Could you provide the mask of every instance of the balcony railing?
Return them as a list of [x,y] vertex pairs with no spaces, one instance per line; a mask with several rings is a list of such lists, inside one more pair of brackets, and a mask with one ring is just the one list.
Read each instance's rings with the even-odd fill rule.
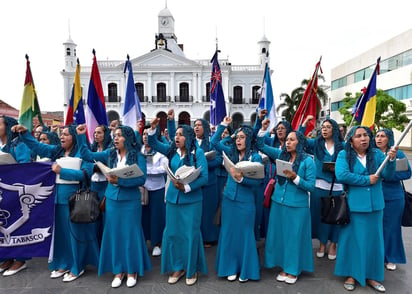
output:
[[146,96],[140,97],[139,95],[139,98],[140,102],[145,103],[143,102],[148,102],[148,96]]
[[171,101],[171,97],[169,96],[152,96],[152,102],[169,102]]
[[189,95],[191,96],[175,96],[175,102],[193,102],[193,96]]
[[105,96],[105,102],[121,102],[121,96]]
[[202,95],[202,102],[210,102],[210,96],[208,96],[204,95],[203,97]]
[[235,104],[245,104],[245,98],[241,98],[235,97],[236,98],[230,97],[229,98],[230,103]]

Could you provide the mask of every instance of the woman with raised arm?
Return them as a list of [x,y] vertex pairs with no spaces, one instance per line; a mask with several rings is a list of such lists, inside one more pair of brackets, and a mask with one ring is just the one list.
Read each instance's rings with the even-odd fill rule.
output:
[[[253,191],[253,187],[259,185],[261,180],[244,177],[241,171],[231,167],[227,180],[222,199],[221,229],[216,256],[215,268],[219,277],[225,277],[230,281],[234,281],[238,278],[240,282],[246,282],[250,279],[255,280],[260,280],[260,267],[254,232],[254,226],[256,213],[255,198]],[[225,117],[223,123],[219,125],[217,130],[212,139],[212,143],[220,152],[224,152],[231,160],[235,164],[242,161],[262,162],[260,155],[255,152],[252,147],[253,135],[253,129],[248,126],[241,126],[234,134],[234,140],[231,136],[226,140],[220,141],[221,136],[224,131],[231,122],[231,117]]]
[[154,117],[151,122],[151,128],[148,134],[148,142],[154,151],[158,151],[168,157],[170,170],[175,173],[177,169],[184,165],[200,168],[200,174],[194,181],[184,184],[171,178],[166,194],[166,223],[162,241],[161,274],[172,273],[168,279],[168,284],[176,284],[182,277],[186,275],[186,285],[190,286],[195,284],[197,280],[197,272],[208,273],[204,252],[203,241],[200,229],[202,210],[202,192],[201,187],[207,184],[208,176],[207,161],[202,149],[196,147],[195,136],[193,129],[186,125],[174,126],[174,110],[168,110],[168,127],[171,144],[168,144],[160,141],[155,134],[159,119]]
[[[385,266],[387,270],[396,270],[396,264],[402,264],[406,263],[406,259],[402,236],[402,230],[401,225],[405,202],[404,192],[401,181],[409,179],[411,176],[411,168],[408,159],[402,151],[398,149],[397,156],[398,162],[405,161],[405,168],[399,168],[391,178],[382,181],[383,194],[385,203],[385,206],[383,212],[383,230],[385,255]],[[394,146],[394,138],[393,131],[385,128],[377,131],[374,140],[375,146],[381,150],[385,154],[387,154],[391,147]]]
[[[312,227],[312,238],[319,238],[320,245],[316,253],[317,258],[324,257],[326,250],[326,246],[329,240],[330,244],[328,251],[328,259],[332,260],[336,259],[337,244],[340,226],[321,223],[321,197],[328,195],[333,184],[332,196],[341,195],[343,191],[343,185],[336,180],[335,175],[335,170],[334,165],[339,152],[344,149],[345,144],[341,135],[338,124],[332,119],[328,118],[322,122],[321,129],[321,133],[316,139],[307,139],[308,149],[310,153],[314,156],[316,167],[316,182],[315,191],[311,193],[310,204]],[[309,115],[302,124],[301,128],[303,133],[307,123],[314,118]]]
[[[24,143],[20,141],[17,134],[12,131],[12,127],[19,123],[14,118],[2,115],[0,118],[0,153],[10,153],[13,157],[18,163],[26,163],[31,161],[30,151]],[[28,258],[5,259],[0,257],[0,273],[3,273],[3,276],[10,276],[15,274],[27,268],[26,260],[27,262]]]
[[197,147],[202,149],[206,155],[214,153],[215,155],[210,157],[206,156],[208,167],[208,183],[202,187],[203,198],[202,201],[202,213],[201,230],[205,248],[208,248],[216,244],[219,236],[219,227],[213,223],[215,213],[219,204],[219,198],[220,196],[218,192],[216,169],[222,164],[222,155],[214,149],[210,142],[210,132],[211,132],[209,124],[205,119],[196,119],[194,125],[194,130],[196,138]]
[[144,156],[140,152],[136,137],[133,129],[127,126],[120,126],[115,129],[114,134],[114,147],[100,152],[92,152],[87,148],[85,135],[86,131],[86,125],[79,125],[77,129],[78,138],[81,155],[86,160],[91,161],[95,160],[100,161],[111,168],[128,166],[137,164],[144,174],[133,178],[121,178],[114,175],[108,176],[108,184],[105,193],[106,198],[105,205],[105,220],[99,262],[98,274],[101,275],[106,272],[112,272],[114,276],[111,286],[116,289],[121,286],[123,279],[127,277],[126,286],[130,288],[136,286],[138,275],[143,276],[145,270],[151,270],[151,265],[143,233],[141,222],[141,215],[142,211],[141,202],[141,196],[138,187],[143,185],[146,179],[146,164]]
[[[266,133],[265,138],[265,143],[270,146],[280,149],[284,146],[287,136],[292,129],[291,125],[287,120],[279,121],[273,129]],[[259,223],[260,229],[260,236],[264,238],[266,237],[268,226],[270,209],[263,206],[263,193],[260,193],[261,200],[257,202],[259,203],[257,209],[258,212],[260,206],[262,210],[260,214],[257,213],[257,218],[261,218]],[[276,169],[276,165],[273,159],[269,158],[268,162],[265,166],[265,176],[263,185],[263,189],[266,187],[270,179],[275,177]],[[254,126],[254,133],[256,136],[264,123],[265,125],[265,130],[269,126],[270,120],[265,118],[267,114],[267,110],[263,108],[259,113]]]
[[336,177],[339,182],[347,185],[347,196],[350,213],[350,223],[341,227],[339,235],[337,257],[335,267],[335,275],[345,277],[344,288],[349,291],[353,291],[356,287],[355,280],[363,287],[367,284],[379,292],[386,292],[381,282],[384,278],[384,256],[383,223],[384,198],[382,190],[382,178],[386,180],[392,178],[395,172],[396,149],[391,148],[388,154],[390,159],[380,175],[375,174],[385,158],[383,152],[371,146],[372,135],[369,128],[362,126],[354,126],[347,134],[345,149],[338,154],[335,171]]
[[271,198],[272,200],[270,211],[268,230],[266,237],[264,267],[271,268],[278,266],[283,270],[276,276],[277,281],[289,284],[295,284],[302,271],[313,272],[314,268],[313,259],[311,233],[311,224],[309,204],[309,192],[313,192],[315,184],[316,174],[316,167],[311,157],[305,153],[306,140],[303,134],[297,131],[292,131],[287,135],[285,146],[281,149],[276,148],[269,146],[264,143],[264,138],[266,130],[264,124],[258,135],[257,142],[257,148],[274,160],[278,159],[288,162],[292,164],[292,168],[284,170],[282,174],[277,171],[277,179],[276,186]]
[[[60,180],[56,181],[55,204],[54,250],[52,262],[48,266],[52,271],[49,277],[53,279],[63,277],[63,282],[70,282],[75,280],[83,274],[87,265],[98,266],[98,262],[99,248],[96,233],[96,226],[94,223],[88,224],[77,224],[70,221],[68,200],[71,195],[76,192],[79,188],[79,182],[84,182],[85,173],[88,178],[92,173],[93,166],[92,164],[82,160],[80,169],[75,169],[65,168],[56,163],[52,164],[52,170],[59,176]],[[21,125],[17,125],[14,130],[20,133],[22,139],[28,147],[41,157],[48,157],[53,162],[61,158],[79,158],[78,148],[75,125],[67,126],[63,129],[60,139],[62,146],[44,144],[36,140],[27,130],[27,128]],[[76,180],[77,183],[71,183]]]

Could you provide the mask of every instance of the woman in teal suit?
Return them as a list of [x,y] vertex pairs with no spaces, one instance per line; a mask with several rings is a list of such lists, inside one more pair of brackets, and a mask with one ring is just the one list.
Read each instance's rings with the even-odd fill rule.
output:
[[386,292],[381,282],[384,278],[384,253],[383,230],[383,210],[385,205],[382,189],[382,179],[390,179],[395,171],[396,149],[391,149],[388,153],[390,159],[380,175],[375,174],[379,166],[384,160],[385,156],[380,150],[373,148],[371,143],[372,135],[369,128],[361,126],[355,126],[348,132],[345,148],[339,153],[336,163],[335,173],[338,181],[347,185],[347,194],[350,213],[350,223],[341,227],[338,243],[339,245],[335,267],[335,275],[346,277],[344,288],[349,291],[355,290],[355,280],[363,286],[369,285],[379,292]]
[[[242,172],[232,168],[229,173],[223,193],[221,223],[221,232],[219,238],[218,247],[216,255],[215,268],[219,277],[225,277],[230,281],[234,281],[238,276],[239,282],[245,282],[249,280],[260,280],[260,267],[258,254],[256,245],[254,229],[256,212],[255,197],[253,188],[258,186],[262,180],[244,177]],[[253,150],[252,142],[254,138],[252,128],[248,126],[241,126],[234,134],[234,139],[230,138],[230,144],[223,142],[218,143],[224,130],[231,122],[231,117],[225,117],[223,124],[219,125],[217,131],[212,138],[213,144],[219,150],[227,155],[235,164],[242,161],[249,161],[262,163],[261,156]]]
[[168,127],[171,144],[158,141],[156,134],[156,129],[160,119],[152,119],[151,124],[151,128],[148,134],[148,143],[152,148],[168,157],[170,170],[175,173],[178,168],[184,165],[200,168],[200,174],[195,180],[188,184],[184,184],[171,180],[166,193],[166,222],[162,242],[161,269],[162,274],[172,272],[168,279],[169,284],[176,284],[182,276],[186,275],[186,284],[190,286],[196,283],[197,279],[197,272],[201,272],[205,274],[208,272],[203,247],[203,241],[200,229],[202,212],[202,187],[207,184],[208,176],[207,162],[203,150],[196,146],[194,130],[189,126],[183,124],[177,128],[174,125],[174,113],[171,109],[168,114]]
[[[86,265],[92,265],[97,267],[98,263],[99,250],[96,232],[96,224],[77,224],[70,222],[68,201],[69,197],[79,189],[79,184],[67,183],[56,183],[54,246],[53,260],[48,267],[52,270],[50,277],[55,278],[63,277],[63,282],[71,282],[81,276],[84,272]],[[67,157],[79,157],[75,126],[67,126],[63,129],[60,140],[62,146],[44,144],[37,141],[27,130],[23,125],[16,126],[16,131],[24,134],[20,136],[28,147],[41,157],[48,157],[53,162],[60,158]],[[70,181],[84,181],[83,169],[89,178],[92,173],[93,165],[82,160],[80,170],[63,168],[58,164],[54,163],[52,166],[53,171],[60,176],[60,179]]]
[[[393,177],[382,182],[383,192],[385,204],[383,219],[384,249],[385,247],[385,267],[389,270],[396,270],[396,264],[402,264],[406,263],[406,258],[402,235],[402,229],[401,225],[405,202],[405,196],[401,181],[409,179],[411,176],[411,168],[405,154],[400,150],[397,151],[397,159],[406,161],[406,168],[395,172]],[[383,153],[387,153],[394,144],[394,138],[393,131],[389,129],[379,129],[376,134],[374,140],[376,147],[380,149]]]
[[282,271],[277,276],[277,281],[289,284],[295,284],[302,271],[313,272],[314,267],[313,260],[311,232],[311,219],[309,205],[309,193],[314,191],[316,175],[316,167],[312,157],[305,153],[306,140],[303,134],[295,131],[291,131],[286,138],[285,146],[281,149],[276,148],[269,146],[264,143],[264,137],[266,129],[262,128],[257,139],[257,148],[274,160],[278,158],[283,161],[292,162],[292,171],[287,171],[282,175],[278,174],[275,189],[271,198],[272,202],[270,212],[268,230],[266,238],[264,266],[268,268],[281,267]]
[[106,272],[111,272],[115,275],[111,285],[115,289],[121,286],[123,279],[127,276],[126,286],[130,288],[135,286],[137,282],[137,276],[143,276],[145,270],[151,270],[151,265],[145,242],[141,221],[142,210],[141,203],[141,196],[138,187],[143,185],[146,179],[146,161],[141,151],[133,129],[127,126],[116,127],[114,141],[114,148],[107,149],[101,152],[92,152],[87,148],[85,135],[86,129],[86,125],[81,125],[77,129],[80,151],[83,158],[90,161],[93,160],[100,161],[111,168],[118,167],[123,167],[134,164],[138,165],[144,174],[134,178],[122,178],[112,175],[108,177],[108,184],[105,193],[106,198],[105,205],[105,220],[99,262],[99,268],[98,273],[101,275]]
[[[0,116],[0,152],[9,153],[13,156],[17,163],[27,163],[31,161],[30,153],[30,149],[22,142],[18,138],[17,134],[12,131],[12,127],[18,124],[17,120],[11,117],[5,116]],[[22,270],[27,268],[26,261],[29,258],[5,259],[0,258],[0,273],[3,273],[4,276],[10,276],[15,274]]]

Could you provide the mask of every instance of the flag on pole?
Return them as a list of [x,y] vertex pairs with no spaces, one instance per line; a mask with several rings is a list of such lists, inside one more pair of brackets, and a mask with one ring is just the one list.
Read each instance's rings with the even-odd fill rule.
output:
[[77,63],[74,81],[71,97],[65,121],[65,125],[74,124],[72,123],[78,124],[82,124],[86,123],[82,95],[82,89],[80,79],[80,70],[81,70],[80,66],[79,59],[77,59]]
[[317,97],[318,75],[319,68],[322,74],[322,70],[320,66],[321,58],[316,65],[315,70],[313,74],[311,79],[308,84],[298,108],[293,118],[292,123],[292,128],[297,131],[299,127],[303,121],[308,115],[312,115],[315,119],[314,119],[307,123],[305,134],[305,136],[315,128],[317,109],[321,107],[320,103]]
[[140,105],[140,101],[138,95],[134,82],[133,73],[132,63],[130,62],[129,55],[127,55],[127,59],[125,63],[124,72],[125,74],[128,69],[128,77],[126,87],[125,100],[123,114],[123,125],[129,126],[133,129],[136,129],[136,123],[142,119],[142,114]]
[[210,100],[211,104],[210,111],[210,123],[215,126],[219,124],[223,121],[224,117],[227,115],[225,101],[222,84],[222,78],[220,66],[218,60],[218,51],[217,49],[214,55],[211,60],[212,66],[211,80],[210,87]]
[[355,105],[355,111],[351,112],[355,114],[355,119],[363,126],[369,127],[369,128],[373,129],[376,111],[376,87],[377,75],[379,74],[379,70],[380,56],[377,60],[376,66],[373,72],[367,87],[363,94],[359,97]]
[[86,112],[86,117],[88,137],[90,142],[94,141],[93,140],[93,136],[95,128],[99,125],[103,125],[108,126],[108,121],[106,111],[105,102],[101,80],[96,58],[95,51],[93,48],[93,61],[90,81],[89,85]]
[[39,121],[42,126],[43,124],[41,113],[35,88],[31,71],[29,58],[27,53],[25,57],[26,59],[26,75],[24,84],[24,88],[19,116],[19,123],[23,125],[31,132],[33,128],[33,118],[37,115]]
[[269,63],[266,63],[261,92],[261,96],[257,110],[258,111],[264,109],[268,111],[266,117],[270,119],[269,131],[270,130],[277,125],[277,121],[276,108],[274,99],[272,86],[271,82],[270,71],[268,64]]

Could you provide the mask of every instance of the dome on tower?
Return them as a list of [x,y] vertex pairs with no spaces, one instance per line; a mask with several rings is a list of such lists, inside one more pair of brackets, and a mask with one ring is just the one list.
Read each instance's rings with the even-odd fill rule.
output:
[[173,17],[170,11],[170,10],[166,7],[160,11],[158,16],[161,17]]

